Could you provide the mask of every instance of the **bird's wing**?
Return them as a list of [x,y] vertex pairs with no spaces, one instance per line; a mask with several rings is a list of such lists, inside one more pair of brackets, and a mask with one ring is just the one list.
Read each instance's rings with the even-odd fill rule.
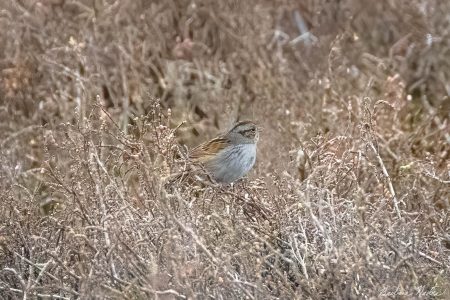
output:
[[229,143],[228,142],[225,138],[221,137],[216,138],[202,144],[192,149],[189,154],[189,158],[193,160],[194,161],[202,163],[207,161],[211,159],[216,156],[217,153],[223,149],[226,148]]

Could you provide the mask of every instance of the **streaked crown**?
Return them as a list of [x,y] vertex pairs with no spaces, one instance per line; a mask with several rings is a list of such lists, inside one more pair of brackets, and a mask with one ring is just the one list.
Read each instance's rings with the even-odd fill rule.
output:
[[227,135],[232,141],[240,143],[256,143],[258,140],[259,136],[258,129],[256,125],[256,124],[251,121],[240,121],[235,124],[229,131]]

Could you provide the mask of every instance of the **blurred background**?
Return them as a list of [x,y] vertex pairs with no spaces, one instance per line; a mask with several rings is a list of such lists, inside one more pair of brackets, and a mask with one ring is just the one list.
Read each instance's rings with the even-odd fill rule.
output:
[[[52,273],[72,278],[64,284],[83,296],[89,295],[89,286],[101,282],[104,288],[94,291],[116,299],[167,295],[180,298],[196,297],[197,289],[219,298],[236,284],[244,286],[240,294],[228,294],[228,298],[312,297],[362,298],[380,296],[379,290],[387,284],[391,291],[402,285],[409,297],[423,287],[428,291],[435,286],[442,297],[449,293],[449,255],[450,82],[450,2],[434,0],[388,0],[384,1],[336,0],[275,1],[263,0],[192,1],[86,0],[5,0],[0,3],[0,187],[4,192],[0,216],[0,262],[21,274],[19,254],[31,261],[31,256],[20,251],[37,242],[36,251],[48,259],[45,249],[58,249],[61,231],[72,229],[86,237],[84,242],[72,240],[57,256],[64,257]],[[234,121],[251,118],[262,127],[257,162],[246,190],[238,190],[277,214],[270,226],[277,233],[265,239],[264,252],[255,236],[244,238],[234,231],[223,233],[227,238],[208,235],[218,225],[203,218],[216,212],[221,223],[239,219],[243,228],[267,228],[266,223],[253,224],[244,215],[187,205],[176,212],[176,221],[165,223],[168,215],[158,215],[161,180],[175,169],[173,144],[193,146],[229,128]],[[90,211],[94,199],[99,199],[95,186],[105,190],[106,199],[110,199],[110,177],[101,177],[102,186],[88,170],[93,162],[88,141],[107,126],[110,130],[108,142],[115,147],[133,149],[126,155],[100,153],[96,164],[116,176],[114,189],[124,189],[121,197],[144,215],[151,210],[153,218],[135,219],[138,225],[127,233],[117,233],[118,239],[125,234],[130,249],[147,259],[160,258],[151,269],[152,278],[132,283],[144,288],[152,282],[153,293],[139,288],[130,293],[107,275],[114,251],[109,240],[93,238],[86,226],[107,226],[95,216],[103,207]],[[170,240],[184,223],[201,237],[182,240],[170,246],[179,256],[163,258],[165,251],[140,247],[145,237],[133,236],[145,224]],[[204,245],[214,255],[247,258],[230,263],[240,280],[228,278],[196,256]],[[122,173],[110,164],[113,156],[125,165],[138,148],[152,152],[145,171]],[[20,281],[10,270],[0,270],[0,286],[10,297],[22,295]],[[292,253],[278,267],[274,261],[269,269],[260,264],[271,253]],[[311,238],[312,251],[303,253],[300,224],[319,239]],[[140,128],[142,117],[151,115],[154,126],[163,124],[161,136],[153,126],[146,135]],[[383,252],[384,269],[369,262],[368,248]],[[182,190],[182,199],[214,199],[212,194]],[[397,238],[372,241],[367,234],[375,229],[393,234]],[[106,269],[97,277],[85,277],[93,260]],[[142,275],[130,264],[121,278],[130,282]],[[397,278],[400,261],[390,261],[392,251],[410,264]],[[200,248],[188,255],[181,249],[201,240]],[[120,210],[107,200],[103,216]],[[129,218],[115,217],[119,228],[128,226]],[[318,204],[333,198],[328,214]],[[83,133],[84,140],[75,138],[68,127]],[[109,256],[97,261],[102,246]],[[69,190],[81,182],[87,188],[83,190]],[[52,284],[47,282],[43,290],[56,292]],[[103,117],[93,117],[97,108],[102,107]],[[354,241],[361,241],[362,249],[352,249]],[[74,254],[81,243],[87,253]],[[242,248],[251,249],[247,254],[232,252]],[[48,241],[42,244],[34,240],[37,235]],[[149,230],[147,238],[153,242],[156,237]],[[299,264],[294,254],[305,254]],[[222,195],[224,201],[234,201],[230,195]],[[177,292],[155,293],[158,288]],[[176,266],[188,271],[179,276]],[[372,278],[362,284],[358,276]],[[257,244],[240,244],[248,238]],[[417,240],[411,241],[413,231],[417,233]],[[393,208],[393,198],[401,208]],[[58,210],[52,205],[64,203]]]
[[[417,120],[425,114],[437,115],[443,123],[449,113],[449,38],[448,4],[441,1],[202,1],[80,1],[47,0],[43,1],[7,1],[3,3],[2,18],[1,51],[3,118],[11,119],[9,131],[32,125],[53,126],[61,122],[71,122],[84,118],[98,94],[102,103],[125,131],[133,116],[145,115],[151,105],[150,99],[159,99],[162,107],[172,109],[172,126],[187,122],[178,133],[179,141],[191,146],[203,140],[199,135],[212,134],[225,130],[237,119],[253,119],[265,129],[261,141],[261,161],[269,161],[273,145],[277,145],[279,154],[286,157],[276,161],[288,161],[287,153],[298,146],[299,141],[330,132],[335,136],[348,130],[348,118],[354,115],[363,97],[370,96],[375,101],[382,99],[391,104],[402,119],[401,125],[412,131],[418,128]],[[2,130],[2,136],[8,135],[8,130]]]

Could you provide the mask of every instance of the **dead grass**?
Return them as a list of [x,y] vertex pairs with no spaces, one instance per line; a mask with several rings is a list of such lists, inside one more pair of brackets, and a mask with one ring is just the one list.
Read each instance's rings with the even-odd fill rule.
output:
[[[301,1],[296,4],[286,1],[82,1],[9,1],[0,5],[0,73],[0,295],[6,299],[71,299],[75,298],[116,299],[297,299],[364,299],[387,298],[448,299],[450,295],[450,225],[449,214],[450,100],[450,24],[447,17],[450,5],[443,1]],[[169,178],[184,168],[181,144],[192,146],[224,129],[237,118],[252,118],[263,127],[257,163],[249,177],[232,187],[217,187],[194,182],[183,184],[170,183]]]

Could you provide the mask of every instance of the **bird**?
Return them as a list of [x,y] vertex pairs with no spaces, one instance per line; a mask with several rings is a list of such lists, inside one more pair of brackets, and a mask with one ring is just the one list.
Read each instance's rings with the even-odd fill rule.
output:
[[253,121],[240,121],[235,123],[232,128],[225,133],[218,136],[193,148],[188,154],[189,159],[194,163],[202,166],[217,183],[224,184],[229,184],[243,177],[251,170],[254,165],[256,160],[257,144],[259,137],[259,129]]

